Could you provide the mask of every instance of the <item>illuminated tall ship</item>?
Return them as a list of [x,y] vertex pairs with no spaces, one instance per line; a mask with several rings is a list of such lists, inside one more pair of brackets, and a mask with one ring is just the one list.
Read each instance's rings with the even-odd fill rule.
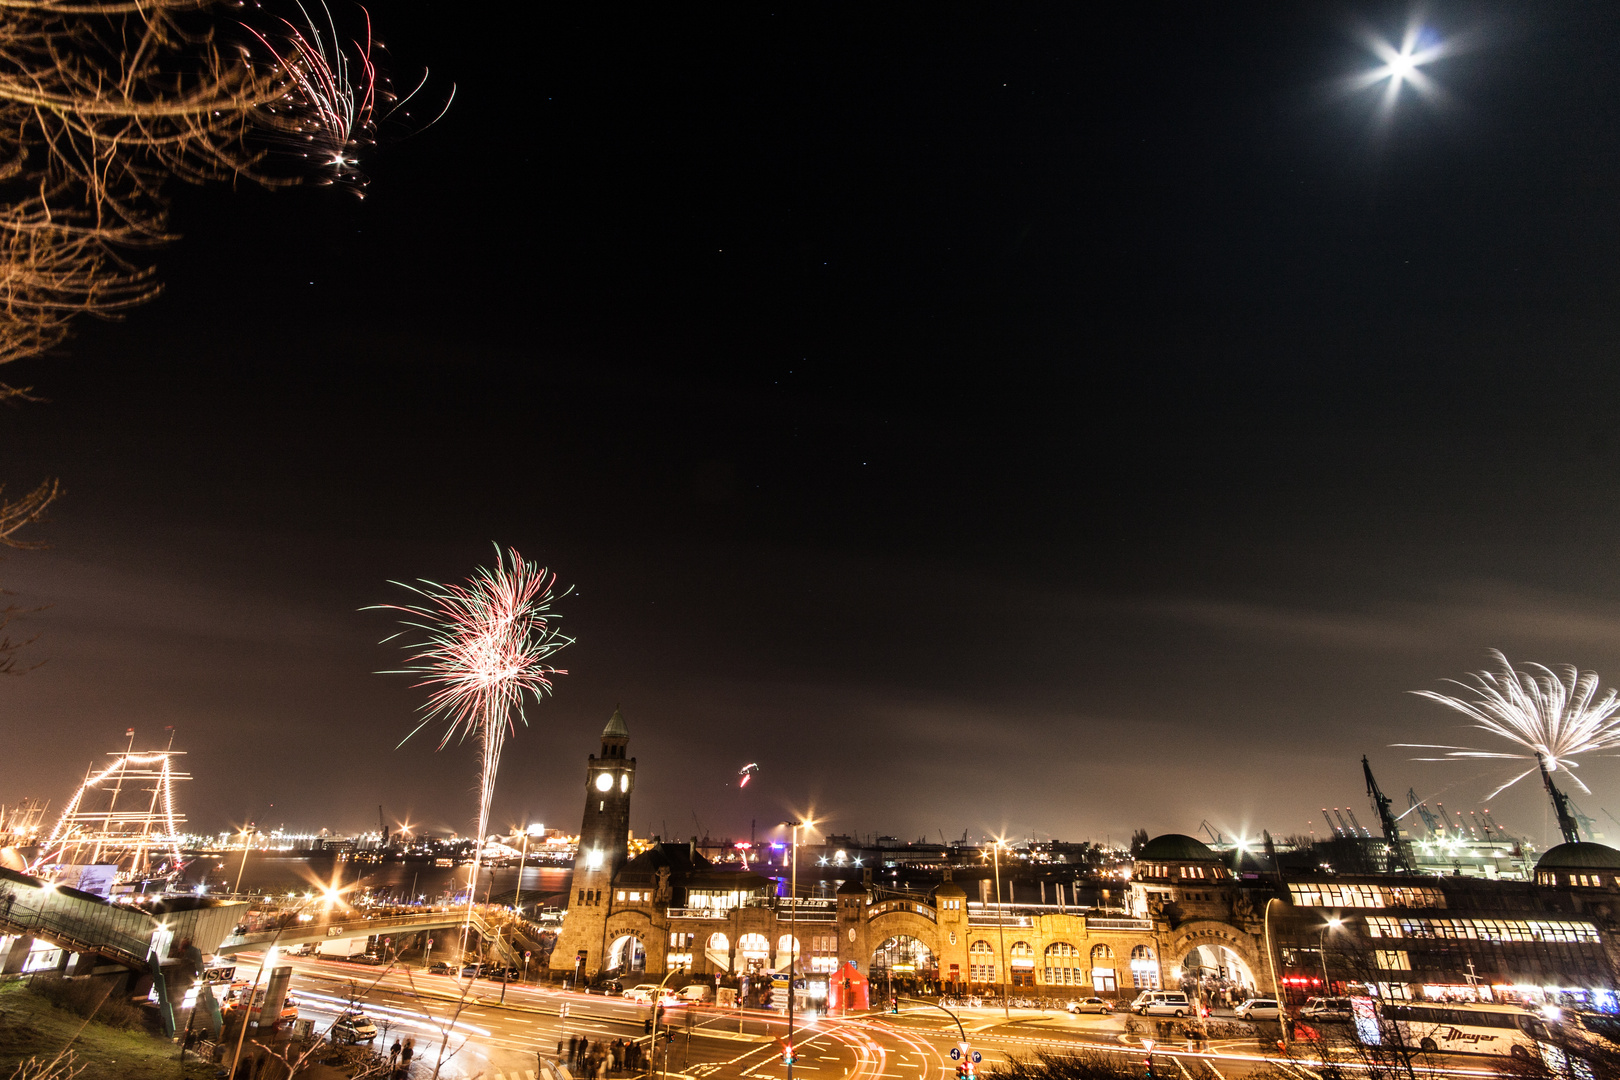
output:
[[[85,779],[38,850],[34,870],[57,878],[60,883],[102,893],[110,886],[174,878],[182,868],[181,833],[185,818],[175,810],[173,785],[191,777],[176,768],[176,760],[185,752],[173,750],[173,728],[163,750],[135,752],[134,729],[129,729],[126,749],[109,753],[114,762],[99,770],[92,762]],[[82,881],[67,880],[76,869]],[[90,874],[91,867],[101,868],[98,874]]]

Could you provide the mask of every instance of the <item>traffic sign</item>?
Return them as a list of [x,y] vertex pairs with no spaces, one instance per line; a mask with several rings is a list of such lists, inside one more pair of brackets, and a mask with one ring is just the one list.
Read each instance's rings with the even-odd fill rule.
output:
[[962,1055],[960,1047],[951,1047],[950,1055],[953,1060],[960,1060]]
[[974,1064],[978,1064],[982,1062],[982,1053],[975,1050],[972,1054],[972,1061]]

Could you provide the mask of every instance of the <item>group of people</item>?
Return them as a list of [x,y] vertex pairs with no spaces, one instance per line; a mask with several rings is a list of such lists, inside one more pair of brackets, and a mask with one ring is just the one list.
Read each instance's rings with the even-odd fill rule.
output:
[[396,1037],[389,1052],[390,1077],[401,1078],[408,1076],[410,1065],[415,1053],[414,1046],[414,1037],[407,1037],[402,1041]]
[[[567,1062],[576,1077],[606,1079],[610,1074],[628,1071],[639,1072],[644,1065],[644,1052],[639,1043],[622,1039],[592,1041],[582,1035],[572,1035],[566,1042]],[[564,1061],[565,1043],[558,1041],[557,1058]]]

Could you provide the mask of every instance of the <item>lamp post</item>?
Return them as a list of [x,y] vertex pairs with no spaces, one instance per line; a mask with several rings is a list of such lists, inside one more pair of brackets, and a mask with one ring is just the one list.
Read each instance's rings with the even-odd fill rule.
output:
[[253,822],[249,822],[241,831],[243,848],[241,861],[235,887],[234,892],[240,895],[241,884],[248,853],[248,832],[255,827]]
[[794,975],[798,960],[799,944],[797,933],[797,896],[796,887],[797,853],[800,828],[809,829],[813,823],[809,820],[782,823],[792,829],[790,881],[790,941],[788,975],[788,1009],[786,1070],[787,1080],[793,1080],[794,1050],[795,991]]
[[522,879],[526,862],[527,847],[529,840],[529,824],[525,822],[523,832],[523,846],[521,854],[513,907],[517,914],[521,916],[521,893]]
[[[659,984],[659,988],[652,1003],[653,1015],[651,1026],[651,1043],[649,1050],[656,1060],[658,1037],[658,1024],[663,1012],[663,991],[670,977],[685,970],[686,966],[682,964],[677,964],[669,970]],[[666,1046],[662,1071],[667,1078],[668,1050]]]
[[1269,928],[1270,912],[1273,904],[1281,902],[1280,898],[1274,897],[1266,901],[1263,920],[1263,937],[1266,949],[1269,970],[1272,978],[1274,996],[1279,1005],[1279,1024],[1281,1032],[1283,1049],[1286,1054],[1289,1048],[1287,1009],[1285,1000],[1281,992],[1273,940]]
[[1002,906],[999,878],[999,849],[1002,842],[999,837],[992,846],[1000,950],[1001,968],[1001,984],[1005,1018],[1010,1021],[1010,1009],[1008,1004],[1007,959],[1005,940],[1004,913]]
[[1325,947],[1325,936],[1328,931],[1338,929],[1342,924],[1342,919],[1335,917],[1324,923],[1319,934],[1319,954],[1321,959],[1323,975],[1324,996],[1332,996],[1333,993],[1329,976]]

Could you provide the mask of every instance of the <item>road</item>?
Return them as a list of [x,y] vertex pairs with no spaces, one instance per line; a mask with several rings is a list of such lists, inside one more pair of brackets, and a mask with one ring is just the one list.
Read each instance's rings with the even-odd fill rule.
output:
[[[593,1040],[643,1040],[651,1008],[616,999],[511,984],[501,1005],[501,984],[425,974],[421,970],[383,969],[334,960],[277,958],[295,968],[292,986],[302,1016],[322,1032],[351,1001],[358,1001],[379,1028],[378,1046],[385,1048],[396,1038],[415,1037],[417,1060],[431,1063],[443,1053],[442,1077],[493,1080],[560,1080],[544,1067],[557,1063],[559,1044],[578,1034]],[[800,1080],[955,1080],[950,1051],[961,1041],[955,1021],[941,1009],[917,1001],[896,1014],[797,1018],[795,1076]],[[781,1013],[683,1006],[666,1010],[665,1021],[676,1034],[666,1064],[661,1053],[657,1064],[676,1080],[789,1080],[782,1056],[788,1026]],[[982,1055],[981,1074],[1010,1056],[1086,1049],[1141,1059],[1144,1051],[1136,1038],[1123,1034],[1123,1016],[1072,1017],[1065,1013],[971,1008],[954,1010],[975,1051]],[[1241,1080],[1267,1063],[1254,1039],[1211,1044],[1201,1054],[1162,1045],[1155,1049],[1156,1074],[1174,1080]],[[1430,1073],[1468,1077],[1495,1077],[1485,1059],[1458,1057]],[[258,958],[244,955],[238,977],[252,978]],[[1308,1072],[1289,1066],[1301,1080],[1311,1080]]]

